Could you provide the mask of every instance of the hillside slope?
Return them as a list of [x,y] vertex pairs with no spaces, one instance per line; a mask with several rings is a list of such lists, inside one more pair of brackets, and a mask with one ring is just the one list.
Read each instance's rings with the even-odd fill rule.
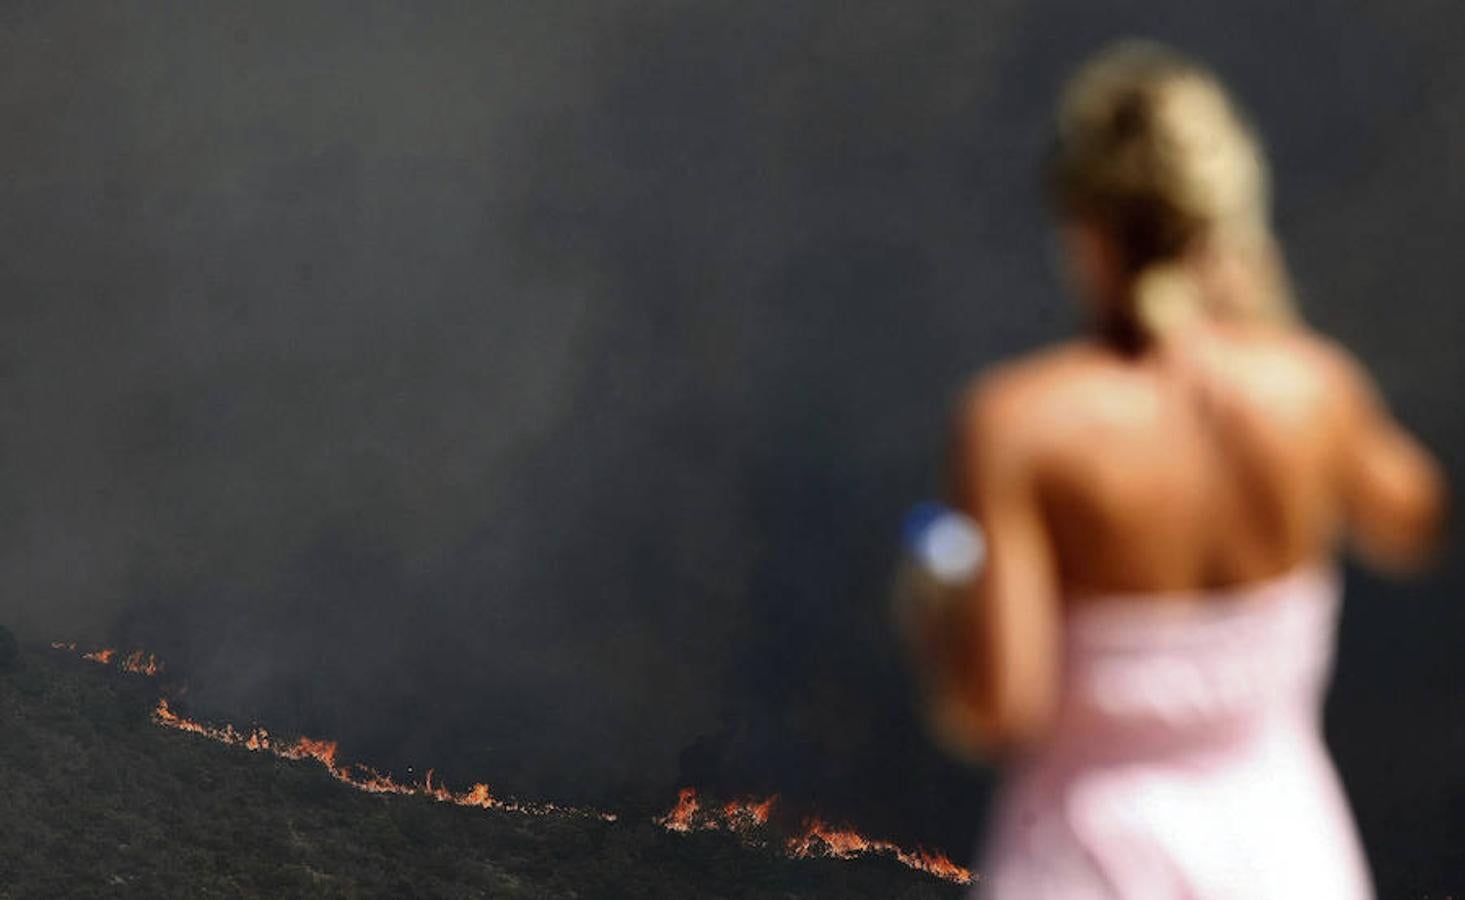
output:
[[66,897],[231,898],[235,897],[612,898],[955,898],[962,888],[907,869],[887,858],[791,860],[725,833],[672,834],[643,819],[608,822],[584,816],[528,816],[508,811],[461,808],[420,797],[372,796],[346,787],[313,762],[284,760],[156,726],[149,717],[159,694],[153,680],[48,651],[25,649],[0,675],[0,900]]

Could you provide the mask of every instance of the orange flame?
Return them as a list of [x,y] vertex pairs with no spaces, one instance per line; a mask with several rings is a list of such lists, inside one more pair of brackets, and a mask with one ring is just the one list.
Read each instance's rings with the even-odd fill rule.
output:
[[500,800],[494,797],[486,783],[475,783],[466,792],[456,793],[436,779],[434,770],[428,770],[422,783],[403,783],[366,765],[338,763],[339,748],[337,742],[303,737],[287,743],[277,740],[264,728],[255,727],[243,734],[231,725],[211,726],[182,716],[173,711],[166,698],[160,698],[154,710],[153,720],[163,726],[203,736],[218,742],[258,752],[268,752],[281,758],[293,760],[313,760],[321,764],[332,777],[354,788],[368,793],[424,796],[440,802],[533,815],[551,815],[592,816],[608,822],[617,821],[613,813],[548,803],[536,803]]
[[[618,821],[614,813],[556,804],[505,800],[494,797],[487,783],[474,783],[466,792],[456,793],[435,779],[435,770],[428,769],[422,783],[403,783],[366,765],[338,763],[339,746],[333,741],[301,737],[289,742],[278,741],[264,728],[256,726],[242,733],[231,724],[217,726],[198,722],[176,713],[165,698],[158,699],[152,718],[157,724],[256,752],[266,752],[288,760],[313,760],[321,764],[332,777],[356,789],[369,793],[424,796],[439,802],[532,815],[592,816],[608,822]],[[783,851],[791,858],[830,857],[845,859],[872,853],[889,854],[907,867],[965,885],[975,878],[970,871],[952,862],[947,855],[922,848],[907,850],[890,841],[868,838],[849,827],[833,827],[818,817],[807,819],[800,834],[784,842]],[[750,798],[730,801],[719,806],[703,807],[694,788],[680,789],[676,806],[653,821],[670,831],[723,830],[747,835],[768,825],[777,795],[758,800]],[[118,664],[124,670],[153,677],[164,669],[162,663],[153,655],[137,649]],[[84,659],[109,665],[117,652],[112,647],[83,654]],[[75,642],[52,642],[52,648],[75,652]]]
[[339,771],[335,761],[338,747],[334,741],[317,740],[302,736],[294,744],[288,745],[276,751],[281,756],[288,759],[315,759],[334,775]]
[[469,791],[462,796],[462,805],[474,806],[482,808],[492,808],[497,802],[492,796],[487,784],[477,783],[470,787]]
[[675,807],[663,816],[655,820],[657,824],[661,825],[669,830],[684,833],[692,830],[694,818],[700,809],[695,789],[687,786],[679,791],[678,801]]
[[847,859],[871,853],[883,853],[891,855],[907,867],[928,873],[949,881],[966,884],[973,880],[972,872],[954,863],[944,854],[923,849],[907,850],[890,841],[868,838],[851,828],[836,828],[816,817],[806,821],[803,833],[789,840],[785,848],[791,857],[798,858],[825,856]]
[[[121,670],[154,678],[164,670],[164,665],[155,655],[139,649],[134,651],[119,661],[118,666]],[[118,652],[115,648],[102,648],[97,650],[82,653],[82,658],[102,665],[110,665],[117,656]],[[53,649],[75,653],[77,646],[75,642],[52,641],[50,645]]]
[[[890,841],[868,838],[849,827],[837,828],[816,817],[806,820],[800,833],[784,842],[783,850],[791,858],[830,857],[846,859],[873,853],[890,855],[906,866],[952,882],[967,884],[973,880],[972,872],[952,862],[945,854],[920,848],[908,850]],[[778,797],[772,796],[760,801],[749,799],[730,801],[719,807],[703,807],[694,788],[686,787],[679,791],[677,804],[655,822],[668,830],[684,833],[696,830],[724,830],[745,835],[766,826]]]
[[151,653],[146,654],[141,650],[136,650],[125,658],[119,666],[125,671],[152,677],[160,673],[163,667],[161,662]]
[[776,795],[756,802],[751,799],[728,802],[723,807],[723,818],[734,828],[745,828],[762,826],[767,824],[773,807],[777,799]]
[[747,798],[728,802],[719,807],[703,807],[694,788],[684,787],[679,791],[677,804],[662,816],[655,819],[656,823],[669,830],[683,833],[695,830],[725,830],[737,832],[744,832],[766,825],[777,797],[772,795],[760,801]]

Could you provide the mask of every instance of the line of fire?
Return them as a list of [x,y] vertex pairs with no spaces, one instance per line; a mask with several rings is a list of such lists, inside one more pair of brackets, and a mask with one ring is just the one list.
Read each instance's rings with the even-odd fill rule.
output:
[[[683,787],[674,806],[653,822],[671,832],[723,831],[742,837],[747,843],[773,846],[791,858],[851,859],[867,855],[885,855],[908,867],[954,883],[970,884],[975,876],[969,870],[953,862],[946,854],[921,848],[909,849],[887,840],[869,837],[846,825],[833,825],[817,815],[806,815],[792,835],[774,835],[771,816],[779,797],[743,798],[717,802],[706,801],[694,787]],[[180,714],[166,696],[158,697],[151,719],[158,725],[255,752],[264,752],[291,761],[312,760],[324,767],[333,778],[357,790],[374,794],[424,797],[438,802],[528,815],[592,817],[615,823],[620,817],[614,812],[549,802],[508,799],[495,796],[487,783],[474,783],[463,791],[453,791],[428,769],[421,782],[401,781],[366,764],[342,762],[338,742],[307,737],[281,738],[258,725],[242,728],[204,723]],[[115,647],[81,651],[75,642],[52,641],[53,650],[76,654],[91,662],[149,678],[165,672],[165,665],[153,654],[137,649],[123,656]]]

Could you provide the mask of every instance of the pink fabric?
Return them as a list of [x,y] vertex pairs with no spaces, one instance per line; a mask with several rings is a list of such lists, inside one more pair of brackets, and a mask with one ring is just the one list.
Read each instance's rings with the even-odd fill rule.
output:
[[990,900],[1181,900],[1294,900],[1313,897],[1346,900],[1372,897],[1369,875],[1344,794],[1321,738],[1320,711],[1330,673],[1341,579],[1333,568],[1307,567],[1276,579],[1181,602],[1141,595],[1092,598],[1074,608],[1067,620],[1065,686],[1057,726],[1047,741],[1007,774],[978,866],[973,896]]

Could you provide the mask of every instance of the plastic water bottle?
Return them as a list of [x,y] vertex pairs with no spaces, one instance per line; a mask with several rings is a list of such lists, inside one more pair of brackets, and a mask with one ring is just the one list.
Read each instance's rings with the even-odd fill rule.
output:
[[959,511],[937,502],[923,502],[912,508],[905,518],[902,530],[904,552],[896,583],[894,610],[897,630],[913,652],[919,652],[920,632],[927,617],[937,610],[964,598],[966,591],[979,574],[986,559],[986,542],[981,528],[975,520]]
[[982,530],[975,520],[965,514],[937,502],[924,502],[914,507],[906,516],[903,528],[904,543],[908,557],[939,583],[958,585],[969,583],[979,572],[985,560],[986,547]]

